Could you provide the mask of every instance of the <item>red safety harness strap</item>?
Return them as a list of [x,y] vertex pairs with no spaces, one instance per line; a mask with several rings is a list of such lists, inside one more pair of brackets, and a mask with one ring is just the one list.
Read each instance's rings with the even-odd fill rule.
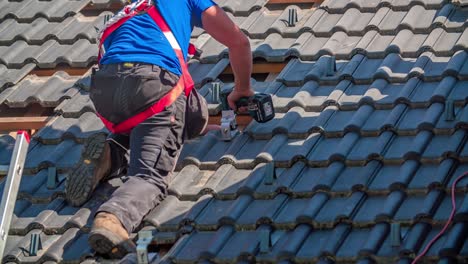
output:
[[[167,24],[155,6],[151,6],[147,11],[150,16],[160,28],[167,38],[174,50],[181,66],[182,70],[182,75],[174,88],[154,104],[147,109],[137,114],[118,124],[115,124],[106,119],[102,115],[97,114],[107,128],[113,133],[129,133],[131,129],[150,117],[164,110],[164,108],[172,104],[180,96],[183,90],[188,97],[194,86],[194,83],[188,70],[188,68],[179,45]],[[130,15],[132,16],[125,17],[113,24],[104,31],[100,43],[100,48],[101,48],[106,38],[127,20],[135,15]],[[192,46],[191,51],[196,50]],[[101,50],[98,54],[101,55]],[[98,60],[101,59],[99,55]]]

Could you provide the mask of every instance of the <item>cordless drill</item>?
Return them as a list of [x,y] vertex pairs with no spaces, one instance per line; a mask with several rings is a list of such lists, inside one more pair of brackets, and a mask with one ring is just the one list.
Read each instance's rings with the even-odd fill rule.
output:
[[[273,105],[272,98],[270,94],[262,93],[255,93],[252,97],[243,97],[239,99],[236,103],[236,108],[246,107],[250,116],[260,123],[264,123],[269,121],[275,117],[275,113]],[[233,88],[225,89],[220,92],[221,106],[222,104],[222,110],[231,110],[228,103],[227,99],[229,95],[233,90]]]
[[[250,116],[252,116],[256,121],[260,123],[264,123],[274,118],[275,114],[271,96],[269,94],[261,93],[256,93],[250,97],[243,97],[239,99],[236,103],[236,108],[246,107]],[[231,141],[238,132],[235,112],[229,106],[227,99],[229,95],[233,90],[233,88],[225,89],[220,92],[220,99],[222,108],[221,129],[222,139],[226,141]]]

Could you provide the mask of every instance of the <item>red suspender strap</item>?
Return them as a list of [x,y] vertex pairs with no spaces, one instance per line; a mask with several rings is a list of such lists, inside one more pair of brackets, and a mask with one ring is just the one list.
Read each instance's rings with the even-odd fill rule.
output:
[[191,91],[194,86],[193,81],[189,73],[186,63],[179,45],[171,32],[170,28],[162,17],[159,11],[157,10],[156,6],[152,6],[147,12],[159,27],[166,37],[173,48],[179,60],[182,70],[182,77],[184,80],[185,90],[185,94],[188,95]]

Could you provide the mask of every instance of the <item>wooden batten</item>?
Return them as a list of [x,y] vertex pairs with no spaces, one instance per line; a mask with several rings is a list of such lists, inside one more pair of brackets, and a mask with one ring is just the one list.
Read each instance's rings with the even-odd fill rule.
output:
[[33,132],[45,126],[47,123],[52,117],[48,116],[39,116],[35,117],[0,117],[0,131],[8,131],[27,130]]
[[81,76],[87,73],[89,69],[90,68],[77,68],[64,66],[60,66],[52,69],[43,69],[37,68],[30,72],[29,74],[33,75],[42,76],[51,76],[60,71],[66,72],[68,75],[73,76]]
[[[252,72],[253,74],[262,73],[280,73],[284,68],[287,64],[288,63],[254,63],[253,65]],[[222,75],[223,74],[233,74],[233,71],[230,65],[223,71]]]

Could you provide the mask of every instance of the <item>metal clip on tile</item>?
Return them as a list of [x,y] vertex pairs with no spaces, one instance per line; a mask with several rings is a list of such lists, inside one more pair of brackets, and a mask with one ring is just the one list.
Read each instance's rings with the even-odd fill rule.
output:
[[17,137],[11,160],[0,206],[0,256],[3,256],[8,234],[15,205],[22,175],[27,152],[30,140],[28,132],[23,131],[18,131]]
[[445,103],[445,120],[448,121],[453,121],[455,120],[455,116],[454,101],[450,99],[447,99]]
[[268,229],[264,229],[266,230],[262,230],[260,234],[260,253],[267,253],[270,251],[271,247],[271,231]]
[[276,173],[274,162],[269,162],[271,163],[266,164],[265,169],[265,176],[264,181],[265,185],[272,185],[275,179],[277,178]]
[[212,103],[216,104],[217,103],[221,103],[220,98],[220,91],[221,91],[220,87],[220,83],[218,82],[213,82],[212,85],[211,89],[212,95]]
[[287,20],[288,27],[294,27],[298,21],[298,19],[297,10],[294,8],[290,8],[288,11],[288,22]]
[[29,255],[30,256],[37,256],[37,252],[42,249],[42,244],[40,234],[31,234],[30,240]]
[[58,181],[57,171],[56,167],[50,167],[49,166],[48,171],[47,188],[50,189],[54,189],[57,187]]
[[327,59],[326,64],[327,62],[327,66],[325,74],[327,76],[331,76],[335,75],[336,71],[336,60],[335,56],[327,56],[326,59]]
[[392,223],[391,226],[391,246],[394,247],[399,247],[401,244],[401,228],[400,223]]
[[149,260],[148,257],[148,253],[147,249],[149,244],[151,243],[153,238],[153,234],[152,231],[146,230],[138,232],[137,251],[137,263],[140,264],[148,264]]

